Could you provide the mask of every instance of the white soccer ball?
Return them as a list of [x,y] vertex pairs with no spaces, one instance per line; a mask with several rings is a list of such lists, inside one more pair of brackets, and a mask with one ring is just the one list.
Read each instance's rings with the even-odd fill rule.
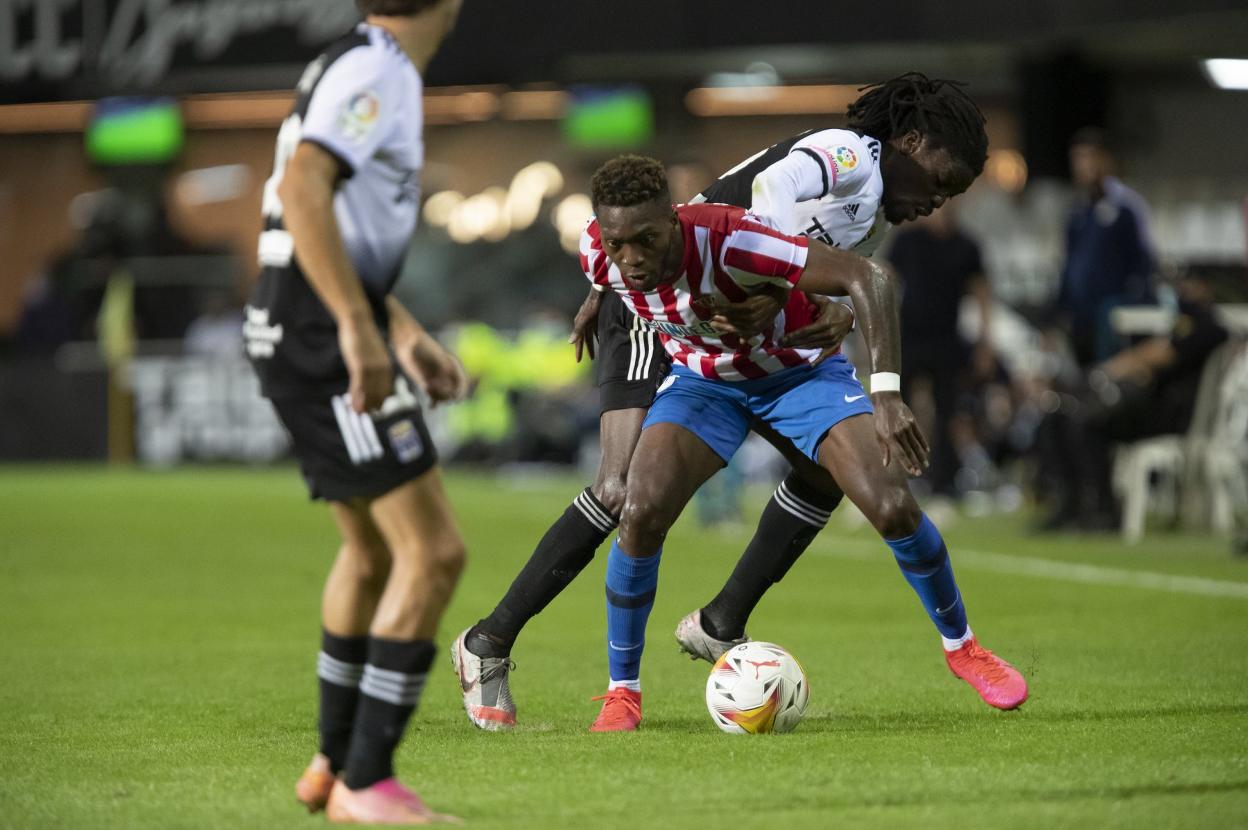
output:
[[804,715],[809,700],[809,683],[801,666],[795,658],[780,646],[765,642],[747,642],[730,649],[722,655],[711,670],[706,687],[706,703],[713,720],[722,731],[735,734],[755,734],[789,732],[795,728]]

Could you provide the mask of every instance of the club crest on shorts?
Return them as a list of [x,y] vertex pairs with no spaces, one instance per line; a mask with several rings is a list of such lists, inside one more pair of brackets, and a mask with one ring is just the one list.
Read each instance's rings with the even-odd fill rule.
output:
[[388,430],[388,435],[391,446],[400,462],[407,463],[419,457],[424,452],[424,445],[419,432],[410,419],[403,419],[390,426]]

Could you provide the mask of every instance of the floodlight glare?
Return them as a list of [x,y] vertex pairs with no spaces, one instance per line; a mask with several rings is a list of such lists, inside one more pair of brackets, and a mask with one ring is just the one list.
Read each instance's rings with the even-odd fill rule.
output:
[[1224,59],[1209,59],[1203,61],[1203,68],[1210,81],[1216,86],[1222,89],[1239,90],[1248,90],[1248,59]]

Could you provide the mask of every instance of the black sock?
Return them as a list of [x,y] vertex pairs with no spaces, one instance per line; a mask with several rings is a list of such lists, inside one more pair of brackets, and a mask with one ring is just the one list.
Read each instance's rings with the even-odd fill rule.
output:
[[429,640],[399,641],[370,637],[368,641],[368,662],[365,667],[360,685],[360,697],[346,765],[345,784],[352,789],[363,789],[393,775],[393,754],[404,733],[408,720],[418,703],[435,651],[434,644]]
[[320,752],[328,757],[332,771],[336,774],[345,766],[359,698],[359,687],[368,653],[368,636],[339,637],[322,630],[322,650],[318,656],[317,672],[320,695],[319,720]]
[[548,530],[493,612],[473,627],[466,641],[469,650],[480,657],[503,657],[508,655],[519,633],[528,620],[542,611],[592,560],[596,551],[618,524],[618,520],[595,497],[587,487]]
[[702,609],[701,619],[704,630],[711,636],[724,641],[743,637],[746,621],[768,588],[782,578],[827,522],[830,515],[842,498],[842,494],[831,496],[804,483],[796,474],[791,472],[779,486],[766,506],[754,535],[727,582],[716,597]]

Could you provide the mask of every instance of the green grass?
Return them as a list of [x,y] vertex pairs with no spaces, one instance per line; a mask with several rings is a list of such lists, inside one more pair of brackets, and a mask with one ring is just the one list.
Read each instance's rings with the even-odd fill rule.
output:
[[[1019,713],[993,712],[946,671],[931,627],[885,550],[866,530],[833,525],[757,611],[750,631],[788,646],[803,662],[813,683],[810,714],[794,734],[762,737],[726,736],[714,729],[701,700],[706,666],[678,657],[670,632],[678,618],[714,593],[745,542],[746,532],[705,532],[683,520],[669,540],[645,663],[646,722],[634,735],[587,735],[605,679],[602,557],[521,636],[513,680],[522,726],[510,735],[485,734],[469,727],[444,653],[399,758],[399,767],[435,807],[462,815],[475,827],[701,827],[711,825],[834,827],[1248,827],[1248,600],[1006,573],[982,565],[986,553],[1248,583],[1248,563],[1232,560],[1222,539],[1157,535],[1130,549],[1111,537],[1030,537],[1021,518],[960,519],[946,532],[953,554],[969,552],[959,577],[978,634],[1029,675],[1033,697]],[[165,473],[78,468],[0,467],[0,828],[309,828],[323,823],[298,811],[291,785],[312,751],[319,592],[335,543],[327,511],[306,501],[294,470],[199,469]],[[440,636],[442,643],[490,609],[542,532],[581,485],[572,479],[537,482],[523,489],[482,477],[453,475],[447,480],[470,546],[470,564]]]

